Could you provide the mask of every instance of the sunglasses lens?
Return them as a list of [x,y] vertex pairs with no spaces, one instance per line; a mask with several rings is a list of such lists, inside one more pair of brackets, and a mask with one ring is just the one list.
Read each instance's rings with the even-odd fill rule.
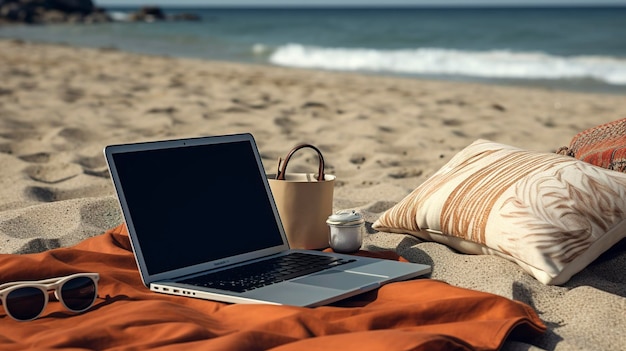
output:
[[96,296],[96,287],[94,282],[92,279],[85,277],[78,277],[63,284],[61,291],[63,301],[68,308],[74,311],[79,312],[85,310],[90,307],[95,300]]
[[30,320],[36,318],[42,311],[45,306],[45,297],[43,292],[37,288],[29,287],[26,287],[17,289],[9,293],[6,298],[6,308],[10,314],[10,315],[19,320]]

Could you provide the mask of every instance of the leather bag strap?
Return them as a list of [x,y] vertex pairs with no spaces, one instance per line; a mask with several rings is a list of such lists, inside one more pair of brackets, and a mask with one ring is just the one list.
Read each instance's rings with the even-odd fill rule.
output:
[[321,151],[316,147],[310,144],[304,143],[295,146],[287,155],[284,161],[279,158],[278,169],[276,176],[276,180],[285,180],[286,168],[289,161],[294,153],[299,150],[303,148],[310,148],[316,151],[318,155],[319,161],[319,166],[317,178],[318,181],[323,181],[325,178],[324,170],[325,166],[323,157]]

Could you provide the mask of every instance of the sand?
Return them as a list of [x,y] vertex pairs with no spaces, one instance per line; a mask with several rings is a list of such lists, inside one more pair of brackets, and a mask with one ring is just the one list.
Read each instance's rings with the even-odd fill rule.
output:
[[[268,174],[275,170],[278,158],[299,142],[309,142],[321,148],[327,161],[327,173],[337,175],[334,209],[358,209],[365,215],[369,232],[363,245],[369,250],[395,250],[410,260],[433,265],[432,277],[454,285],[484,291],[523,301],[533,306],[550,329],[538,339],[506,343],[506,350],[544,349],[549,350],[618,350],[626,345],[626,245],[623,241],[563,286],[544,286],[514,264],[497,257],[464,255],[436,243],[422,242],[409,236],[371,231],[371,223],[475,139],[483,138],[528,149],[550,152],[568,144],[576,132],[626,116],[625,96],[362,75],[136,55],[108,49],[98,50],[0,40],[0,253],[19,254],[69,246],[123,222],[102,153],[106,144],[245,132],[251,132],[257,140]],[[313,171],[316,166],[316,156],[303,151],[292,160],[290,171]]]

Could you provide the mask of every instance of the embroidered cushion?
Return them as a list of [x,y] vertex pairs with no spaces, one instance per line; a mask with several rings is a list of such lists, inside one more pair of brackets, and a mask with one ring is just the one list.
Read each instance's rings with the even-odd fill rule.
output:
[[626,174],[597,167],[570,157],[549,153],[534,152],[484,140],[477,140],[456,155],[444,166],[400,202],[382,214],[372,227],[380,231],[411,234],[423,239],[435,241],[448,245],[464,253],[497,255],[515,262],[544,284],[563,284],[626,235]]
[[562,147],[557,152],[561,154],[568,155],[592,164],[605,168],[622,172],[626,172],[626,118],[590,128],[576,135],[570,143],[569,147]]

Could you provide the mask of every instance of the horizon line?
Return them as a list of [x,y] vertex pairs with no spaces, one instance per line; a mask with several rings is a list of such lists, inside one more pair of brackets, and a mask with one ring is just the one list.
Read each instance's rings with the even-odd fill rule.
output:
[[308,4],[304,5],[292,4],[260,4],[248,5],[244,4],[238,5],[186,4],[181,4],[109,4],[96,4],[97,7],[130,7],[128,8],[143,7],[178,8],[194,8],[198,9],[202,8],[227,9],[379,9],[383,8],[390,9],[534,9],[552,8],[556,9],[579,8],[626,8],[626,4],[597,3],[591,4],[487,4],[445,4],[421,5],[417,4],[405,5],[401,4],[391,5],[382,5],[374,4],[366,5],[358,4],[360,5],[343,4],[339,5],[327,4]]

